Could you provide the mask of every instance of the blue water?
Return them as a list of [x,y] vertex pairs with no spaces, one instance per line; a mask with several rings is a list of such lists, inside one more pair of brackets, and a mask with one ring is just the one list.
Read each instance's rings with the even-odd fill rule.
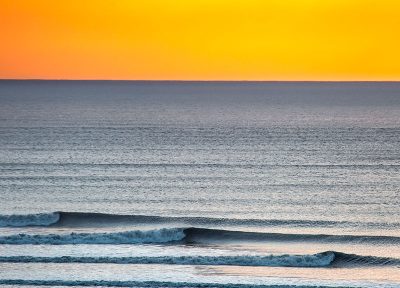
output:
[[7,81],[0,81],[0,286],[15,287],[31,286],[216,287],[320,287],[400,287],[400,83],[366,82],[362,83],[252,82],[150,82],[118,81]]

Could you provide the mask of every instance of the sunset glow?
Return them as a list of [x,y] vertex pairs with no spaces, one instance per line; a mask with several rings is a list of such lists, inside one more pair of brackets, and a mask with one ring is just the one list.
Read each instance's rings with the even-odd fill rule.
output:
[[396,0],[373,1],[369,0],[253,0],[209,0],[187,1],[171,0],[121,1],[21,0],[0,0],[0,78],[91,79],[109,79],[228,80],[400,80],[400,2]]

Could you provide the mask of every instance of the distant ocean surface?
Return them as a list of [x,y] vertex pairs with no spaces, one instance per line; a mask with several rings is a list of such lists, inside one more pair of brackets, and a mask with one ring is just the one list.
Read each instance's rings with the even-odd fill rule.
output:
[[0,85],[0,287],[49,286],[156,287],[214,287],[219,288],[278,287],[400,287],[400,83],[366,82],[362,83],[286,82],[156,82],[134,81],[2,81]]

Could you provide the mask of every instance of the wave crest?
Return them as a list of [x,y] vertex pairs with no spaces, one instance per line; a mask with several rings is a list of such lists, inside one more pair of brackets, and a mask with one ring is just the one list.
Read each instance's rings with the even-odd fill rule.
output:
[[163,243],[182,240],[185,237],[184,228],[162,228],[164,229],[148,230],[143,231],[141,230],[129,231],[110,233],[81,233],[59,234],[36,235],[24,234],[19,234],[0,237],[0,244],[50,244],[54,245],[73,244],[128,244],[151,243]]
[[311,255],[276,255],[258,256],[248,255],[226,256],[172,256],[150,257],[75,257],[71,256],[53,257],[14,256],[4,257],[0,257],[0,262],[25,263],[105,263],[128,264],[166,264],[189,265],[224,265],[247,266],[289,267],[322,267],[329,266],[335,259],[335,252],[325,252]]
[[185,265],[217,265],[250,266],[283,267],[325,267],[329,266],[336,267],[344,267],[385,266],[400,267],[400,259],[394,258],[349,254],[333,251],[328,251],[319,253],[304,255],[246,255],[224,256],[203,256],[199,255],[183,256],[165,256],[145,257],[141,256],[133,257],[112,257],[104,256],[96,257],[60,256],[52,257],[30,256],[0,256],[0,263],[91,263],[120,264],[152,264]]
[[195,217],[159,216],[137,215],[126,215],[97,213],[75,212],[51,212],[51,213],[4,215],[0,215],[0,227],[48,226],[52,225],[74,227],[90,227],[124,225],[128,224],[132,225],[141,224],[162,224],[166,223],[186,226],[205,227],[221,227],[225,226],[236,227],[260,227],[279,227],[283,226],[294,227],[313,227],[317,226],[330,227],[340,227],[345,226],[347,227],[365,225],[369,227],[385,227],[389,229],[393,229],[400,228],[400,223],[396,222],[390,223],[375,223],[373,222],[363,223],[347,221],[306,220],[264,219],[245,219],[227,218]]
[[362,243],[380,243],[395,244],[400,243],[400,237],[391,236],[345,235],[305,234],[291,234],[251,232],[190,227],[188,228],[164,228],[152,230],[138,230],[118,232],[102,233],[83,233],[57,234],[17,234],[4,236],[0,236],[0,244],[51,244],[55,245],[66,244],[126,244],[149,243],[164,243],[183,240],[188,243],[204,243],[218,241],[254,241],[258,242],[273,241],[310,241],[308,242],[347,243],[353,242]]
[[60,220],[60,213],[56,212],[50,213],[40,213],[36,214],[18,215],[0,215],[0,227],[15,227],[36,226],[49,226],[56,223]]

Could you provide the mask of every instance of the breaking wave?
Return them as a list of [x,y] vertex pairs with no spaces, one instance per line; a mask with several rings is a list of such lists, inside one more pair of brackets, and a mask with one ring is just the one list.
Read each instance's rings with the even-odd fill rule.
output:
[[257,256],[244,255],[232,256],[172,256],[150,257],[74,257],[70,256],[54,257],[11,256],[9,257],[0,257],[0,262],[25,263],[106,263],[129,264],[167,264],[190,265],[224,265],[247,266],[291,267],[322,267],[329,266],[335,258],[335,252],[324,252],[322,253],[307,255],[279,255]]
[[43,235],[19,234],[0,237],[0,244],[51,244],[55,245],[70,244],[123,244],[156,243],[163,243],[182,240],[185,237],[184,228],[162,228],[164,229],[148,230],[140,230],[120,232],[110,233],[81,233],[59,234],[47,234]]
[[164,228],[152,230],[139,230],[105,233],[82,233],[56,234],[27,234],[23,233],[4,236],[0,236],[0,244],[31,244],[35,245],[46,244],[60,245],[65,244],[121,244],[164,243],[178,241],[183,241],[186,243],[204,243],[216,241],[258,241],[262,242],[266,241],[315,242],[324,242],[331,243],[335,242],[344,243],[379,243],[396,244],[400,243],[400,237],[390,236],[347,235],[306,234],[293,234],[271,233],[233,231],[216,229],[212,229],[191,227],[192,228]]
[[223,265],[246,266],[286,267],[329,267],[327,266],[340,267],[389,266],[400,267],[400,259],[394,258],[358,255],[332,251],[325,252],[307,255],[247,255],[225,256],[167,256],[145,257],[87,257],[65,256],[50,257],[30,256],[0,256],[0,263],[95,263],[118,264],[157,264],[180,265]]
[[49,226],[56,223],[60,220],[60,213],[56,212],[51,213],[41,213],[37,214],[17,215],[0,215],[0,227],[15,227],[36,226]]

